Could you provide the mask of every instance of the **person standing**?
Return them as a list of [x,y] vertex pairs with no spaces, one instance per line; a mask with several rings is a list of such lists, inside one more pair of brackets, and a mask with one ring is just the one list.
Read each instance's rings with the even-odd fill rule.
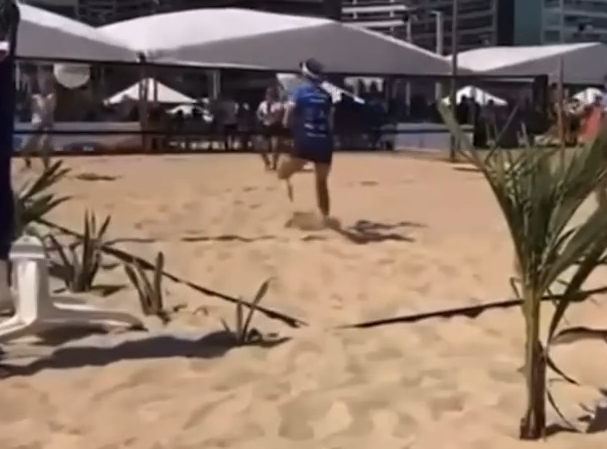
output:
[[52,145],[50,133],[54,127],[54,118],[56,106],[56,96],[54,90],[54,80],[52,74],[47,72],[40,68],[37,75],[38,93],[32,95],[31,100],[31,108],[32,114],[31,118],[32,132],[25,141],[21,150],[25,158],[25,163],[27,168],[31,168],[31,155],[33,154],[41,156],[44,164],[47,165],[52,149]]
[[11,159],[13,151],[13,143],[15,119],[16,97],[16,92],[14,72],[14,67],[16,55],[17,35],[20,19],[19,7],[13,0],[6,0],[0,3],[0,136],[0,295],[4,296],[10,294],[8,283],[8,263],[10,250],[14,234],[15,215],[14,200],[11,178]]
[[221,116],[222,121],[221,125],[223,137],[223,142],[225,151],[236,149],[237,138],[238,134],[238,103],[229,95],[224,95],[220,102],[220,107],[222,111]]
[[[279,89],[275,86],[271,86],[266,90],[265,99],[259,105],[257,112],[257,117],[262,127],[266,144],[261,153],[264,164],[267,170],[276,170],[278,165],[280,150],[279,146],[280,138],[284,132],[283,124],[284,110],[284,103],[281,101]],[[271,160],[267,155],[271,154]]]

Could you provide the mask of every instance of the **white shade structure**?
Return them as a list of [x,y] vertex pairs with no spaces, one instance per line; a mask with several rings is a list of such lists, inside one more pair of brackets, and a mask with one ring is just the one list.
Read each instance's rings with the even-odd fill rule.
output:
[[492,75],[534,76],[543,75],[549,75],[552,81],[556,81],[558,77],[560,61],[563,60],[563,68],[564,82],[570,84],[579,84],[583,85],[602,84],[606,73],[605,62],[607,58],[607,45],[595,42],[530,46],[494,47],[485,47],[458,53],[458,62],[461,68]]
[[[465,98],[469,98],[474,99],[475,102],[481,105],[486,105],[490,102],[497,106],[503,106],[508,105],[506,101],[483,90],[473,86],[465,86],[457,91],[456,95],[456,99],[458,103]],[[442,101],[447,104],[450,104],[450,97],[446,96]]]
[[21,20],[18,32],[17,49],[17,56],[22,58],[89,61],[107,61],[132,62],[136,60],[135,53],[127,45],[116,40],[95,28],[71,19],[25,4],[19,4]]
[[151,78],[147,78],[117,93],[105,100],[104,104],[119,104],[127,98],[133,100],[140,100],[140,87],[143,83],[147,83],[147,101],[152,102],[157,102],[163,104],[191,104],[196,103],[196,100],[189,97]]
[[594,102],[597,97],[603,97],[604,93],[598,88],[589,87],[580,92],[576,93],[573,98],[585,104],[589,104]]
[[409,43],[377,33],[326,19],[295,16],[232,8],[219,9],[201,9],[145,16],[104,26],[101,30],[158,63],[170,63],[176,61],[186,61],[203,65],[249,66],[281,72],[296,71],[300,62],[311,57],[318,59],[325,67],[328,72],[367,75],[397,74],[402,75],[449,75],[451,65],[443,58]]

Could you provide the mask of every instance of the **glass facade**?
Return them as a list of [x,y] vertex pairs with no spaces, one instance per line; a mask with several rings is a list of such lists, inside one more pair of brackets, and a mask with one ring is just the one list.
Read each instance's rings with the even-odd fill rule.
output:
[[594,41],[601,41],[607,43],[607,0],[515,0],[515,43],[523,45],[549,44]]
[[[412,39],[415,44],[433,51],[437,50],[437,17],[436,12],[440,12],[443,20],[443,47],[445,53],[449,53],[452,43],[451,33],[453,0],[343,0],[343,20],[379,31],[386,32],[403,39],[407,39],[407,30],[401,19],[404,10],[408,7],[415,11],[411,16]],[[514,18],[512,0],[459,0],[458,19],[458,47],[462,50],[489,45],[511,45],[513,41],[513,22]]]

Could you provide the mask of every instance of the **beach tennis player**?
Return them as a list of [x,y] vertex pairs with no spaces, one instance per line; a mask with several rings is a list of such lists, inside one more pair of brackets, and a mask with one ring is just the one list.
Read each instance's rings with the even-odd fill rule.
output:
[[278,168],[278,179],[286,181],[289,198],[293,202],[293,190],[290,180],[293,175],[302,169],[309,161],[314,165],[315,183],[318,208],[326,224],[330,213],[330,198],[328,184],[328,179],[331,169],[334,148],[332,124],[332,97],[322,88],[323,76],[323,67],[319,62],[313,59],[309,59],[300,64],[301,74],[304,80],[303,84],[295,89],[287,105],[284,120],[284,125],[292,130],[294,147],[292,153],[284,158]]

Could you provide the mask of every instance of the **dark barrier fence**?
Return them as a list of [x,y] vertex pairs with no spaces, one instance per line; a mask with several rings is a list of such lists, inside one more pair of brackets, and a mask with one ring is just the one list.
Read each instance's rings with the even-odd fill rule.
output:
[[[46,141],[58,154],[131,154],[149,151],[166,152],[253,151],[266,143],[268,136],[260,129],[255,113],[267,87],[276,83],[276,74],[267,72],[238,70],[222,70],[220,101],[231,101],[240,108],[234,124],[206,118],[207,112],[219,113],[212,101],[208,73],[198,68],[131,65],[107,65],[91,67],[91,80],[81,89],[67,89],[55,82],[57,105],[53,124],[42,129],[30,123],[32,95],[37,92],[35,78],[38,66],[31,62],[22,64],[20,72],[20,98],[14,145],[16,155],[30,141],[44,135]],[[451,142],[446,128],[441,125],[435,102],[449,98],[450,77],[419,77],[411,78],[390,76],[376,79],[347,78],[344,90],[352,92],[368,102],[361,106],[347,97],[336,105],[335,119],[336,147],[341,150],[418,149],[425,151],[447,150]],[[545,78],[493,77],[478,76],[458,76],[456,86],[464,89],[455,108],[456,115],[479,147],[487,146],[499,136],[501,147],[515,147],[520,145],[522,127],[526,138],[543,133],[549,128],[547,107],[549,92]],[[113,95],[138,82],[144,69],[146,77],[158,81],[157,87],[149,86],[155,93],[148,97],[161,99],[166,86],[196,100],[196,104],[184,105],[182,109],[193,113],[177,113],[179,104],[168,105],[152,102],[143,121],[141,105],[125,97],[123,101],[106,101]],[[516,118],[505,133],[500,131],[515,108]],[[285,147],[289,146],[289,132],[277,136]]]

